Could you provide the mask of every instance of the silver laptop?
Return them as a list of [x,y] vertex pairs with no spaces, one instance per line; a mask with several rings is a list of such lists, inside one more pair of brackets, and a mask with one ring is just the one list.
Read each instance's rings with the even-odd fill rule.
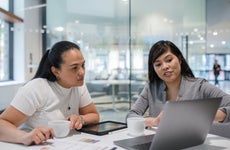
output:
[[217,110],[220,104],[222,98],[206,98],[208,99],[191,100],[187,100],[172,102],[167,102],[164,107],[164,112],[162,117],[158,128],[156,134],[143,136],[132,138],[122,140],[114,141],[114,144],[127,149],[134,150],[176,150],[190,147],[202,144],[205,140],[209,131],[211,125],[215,116]]

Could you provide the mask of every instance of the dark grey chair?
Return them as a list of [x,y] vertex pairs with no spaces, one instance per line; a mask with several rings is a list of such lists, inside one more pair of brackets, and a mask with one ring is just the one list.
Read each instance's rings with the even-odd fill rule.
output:
[[[131,86],[131,100],[136,100],[138,96],[142,90],[144,86],[144,85],[137,82],[138,83],[132,83]],[[117,95],[118,97],[122,98],[129,99],[129,91],[130,93],[129,89],[129,85],[119,85],[119,89]]]
[[86,83],[88,90],[92,98],[103,96],[105,96],[107,94],[105,89],[105,85],[103,84],[98,84]]
[[228,123],[216,123],[216,122],[212,124],[211,128],[209,133],[211,134],[218,135],[223,137],[230,138],[230,125],[229,121]]
[[0,111],[0,115],[3,111],[4,112],[5,109],[1,110]]

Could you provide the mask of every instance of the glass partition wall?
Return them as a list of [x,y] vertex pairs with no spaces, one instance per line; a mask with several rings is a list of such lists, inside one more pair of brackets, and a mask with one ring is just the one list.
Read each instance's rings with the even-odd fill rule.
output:
[[137,97],[144,85],[148,79],[147,74],[148,55],[150,47],[159,40],[171,40],[181,49],[188,62],[196,75],[200,76],[200,69],[205,69],[203,53],[204,55],[206,47],[205,40],[205,23],[206,19],[205,8],[205,0],[177,0],[176,3],[181,5],[175,5],[175,1],[160,0],[96,0],[92,1],[88,0],[69,0],[63,1],[47,0],[47,23],[46,27],[47,39],[47,46],[49,47],[56,42],[62,40],[69,40],[75,42],[80,46],[86,61],[86,75],[85,80],[93,100],[99,107],[107,105],[115,110],[123,108],[128,110]]

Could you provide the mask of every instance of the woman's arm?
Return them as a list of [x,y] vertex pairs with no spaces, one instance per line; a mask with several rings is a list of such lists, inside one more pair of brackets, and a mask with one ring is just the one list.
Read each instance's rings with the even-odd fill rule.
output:
[[84,121],[84,125],[85,124],[95,123],[99,121],[99,114],[93,102],[88,105],[82,108],[80,108],[79,112],[82,117]]
[[126,121],[127,119],[127,118],[131,117],[135,117],[142,116],[144,115],[146,111],[149,106],[149,101],[152,101],[152,98],[148,82],[143,89],[141,93],[138,97],[138,98],[133,105],[131,109],[128,113],[126,117]]
[[84,126],[82,125],[93,123],[99,122],[99,114],[93,102],[90,103],[90,104],[82,108],[80,108],[79,113],[81,115],[71,115],[67,117],[68,118],[66,119],[71,121],[71,126],[72,130],[74,128],[78,130],[82,128]]
[[0,140],[2,141],[16,143],[24,143],[21,141],[22,137],[26,134],[26,132],[19,130],[17,127],[28,118],[28,117],[13,107],[11,106],[8,107],[0,116]]
[[215,86],[207,82],[204,82],[202,85],[201,90],[202,90],[205,97],[222,97],[222,99],[221,103],[217,112],[214,120],[220,122],[230,122],[230,95],[226,93],[222,90]]
[[28,116],[27,116],[12,106],[9,106],[0,116],[0,141],[7,142],[24,144],[25,145],[35,144],[39,144],[53,136],[54,136],[54,132],[53,131],[51,128],[43,127],[38,127],[36,128],[32,131],[28,133],[17,128],[18,126],[28,119]]

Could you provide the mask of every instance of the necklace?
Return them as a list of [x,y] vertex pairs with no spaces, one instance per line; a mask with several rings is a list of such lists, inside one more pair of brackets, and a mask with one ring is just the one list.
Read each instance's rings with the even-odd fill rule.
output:
[[167,100],[171,101],[169,100],[174,101],[178,101],[180,97],[179,94],[175,95],[172,94],[171,96],[170,93],[166,92],[167,96]]
[[72,106],[71,107],[71,102],[70,98],[68,98],[67,102],[68,106],[67,104],[67,110],[70,111]]

